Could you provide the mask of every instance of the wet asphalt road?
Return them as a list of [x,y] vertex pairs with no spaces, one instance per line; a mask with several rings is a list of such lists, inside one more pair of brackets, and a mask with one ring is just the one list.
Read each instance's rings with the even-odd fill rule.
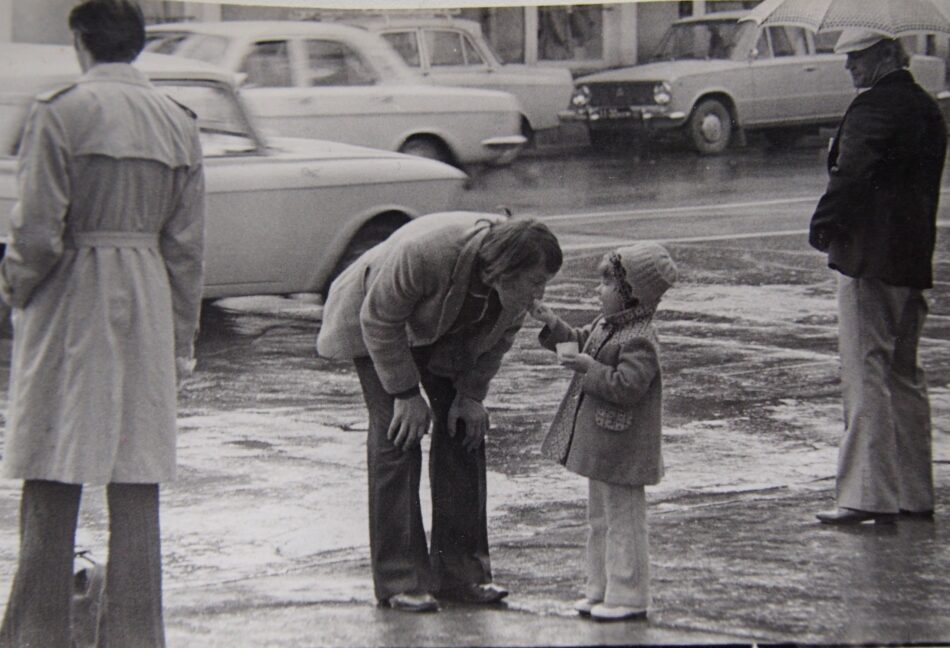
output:
[[[594,269],[601,255],[620,240],[665,240],[682,273],[658,316],[666,372],[665,431],[666,478],[649,490],[654,600],[650,622],[603,626],[577,620],[569,608],[583,584],[585,482],[540,459],[537,447],[569,378],[536,343],[537,326],[528,325],[519,336],[488,397],[494,427],[488,443],[490,531],[495,579],[513,589],[507,608],[486,611],[454,606],[430,617],[412,617],[374,608],[368,570],[362,437],[366,426],[358,384],[349,364],[318,359],[313,348],[321,308],[308,297],[228,299],[204,309],[197,373],[181,397],[180,480],[162,492],[169,646],[461,645],[552,645],[782,641],[899,643],[950,640],[950,558],[946,514],[950,485],[950,247],[943,208],[931,315],[921,350],[932,390],[939,506],[937,521],[841,532],[818,526],[812,513],[832,505],[834,463],[841,416],[837,382],[834,280],[819,255],[808,248],[804,231],[825,182],[822,142],[812,141],[780,154],[757,143],[719,158],[701,158],[684,150],[659,148],[602,156],[579,150],[567,155],[530,155],[508,168],[479,173],[459,207],[484,211],[505,205],[516,214],[536,216],[551,224],[566,250],[566,266],[549,287],[547,301],[578,325],[595,316]],[[0,482],[0,591],[6,592],[16,550],[16,482]],[[86,497],[79,543],[101,556],[106,532],[100,492]]]

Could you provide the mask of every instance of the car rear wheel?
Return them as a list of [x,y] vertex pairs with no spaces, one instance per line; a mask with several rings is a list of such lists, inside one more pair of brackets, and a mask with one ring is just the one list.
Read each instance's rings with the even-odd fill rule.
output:
[[694,147],[702,155],[713,155],[721,153],[728,147],[732,134],[732,118],[728,109],[719,101],[715,99],[707,99],[700,102],[694,109],[688,123],[688,133]]
[[405,222],[404,218],[398,215],[390,217],[384,216],[368,223],[361,228],[351,240],[325,283],[324,287],[320,290],[320,294],[326,299],[332,282],[348,267],[357,260],[360,256],[371,248],[385,240]]
[[414,136],[405,141],[399,149],[400,153],[436,160],[448,164],[453,164],[452,156],[445,145],[435,137],[425,136]]

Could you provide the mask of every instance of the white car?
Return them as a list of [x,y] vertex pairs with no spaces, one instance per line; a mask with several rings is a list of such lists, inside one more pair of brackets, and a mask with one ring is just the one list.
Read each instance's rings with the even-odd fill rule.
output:
[[[201,133],[206,179],[206,211],[205,298],[259,294],[326,292],[333,277],[360,254],[413,217],[455,208],[467,178],[463,172],[440,162],[385,151],[325,141],[284,138],[263,139],[233,88],[234,75],[193,61],[145,53],[134,63],[162,90],[197,113]],[[30,105],[38,93],[68,83],[80,74],[73,48],[26,44],[0,44],[0,246],[6,243],[9,230],[8,217],[17,199],[16,150]]]
[[222,22],[165,24],[148,27],[149,51],[192,58],[226,68],[243,76],[242,94],[263,128],[288,136],[322,138],[425,156],[460,166],[471,164],[511,162],[527,140],[521,135],[521,108],[515,96],[504,92],[436,86],[412,71],[381,37],[352,26],[312,22],[274,21],[232,21]]
[[[603,71],[578,78],[571,108],[562,117],[585,123],[594,148],[608,148],[621,139],[657,131],[681,131],[700,154],[715,155],[725,151],[737,130],[760,130],[773,145],[786,146],[803,133],[838,124],[857,91],[845,66],[846,56],[832,52],[840,32],[815,33],[798,26],[761,26],[743,19],[748,12],[731,11],[681,19],[672,24],[651,61],[640,65]],[[945,62],[937,57],[914,55],[909,66],[919,84],[936,95],[945,87]]]
[[353,21],[351,23],[379,34],[390,43],[408,65],[440,85],[474,87],[506,91],[516,95],[523,109],[522,132],[530,141],[535,131],[558,127],[560,123],[559,113],[568,107],[573,90],[573,79],[570,71],[566,68],[519,64],[504,64],[485,39],[479,24],[471,20],[447,18],[426,18],[387,17]]

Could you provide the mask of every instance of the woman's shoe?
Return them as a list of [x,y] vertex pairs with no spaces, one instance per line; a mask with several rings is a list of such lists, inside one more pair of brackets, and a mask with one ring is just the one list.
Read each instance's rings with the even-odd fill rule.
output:
[[587,617],[591,615],[592,608],[603,602],[600,600],[595,600],[585,597],[575,602],[574,609],[579,615]]
[[646,619],[647,613],[646,609],[641,609],[624,606],[611,605],[600,603],[592,607],[590,614],[591,618],[598,621],[618,621],[641,620]]

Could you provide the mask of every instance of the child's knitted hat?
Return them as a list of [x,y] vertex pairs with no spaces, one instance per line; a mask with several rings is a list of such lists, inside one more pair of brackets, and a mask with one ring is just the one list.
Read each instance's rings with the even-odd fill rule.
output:
[[623,278],[632,288],[632,295],[645,304],[658,303],[663,294],[676,282],[678,275],[677,267],[666,249],[661,244],[650,242],[642,242],[617,249],[614,254],[618,257],[625,274]]

